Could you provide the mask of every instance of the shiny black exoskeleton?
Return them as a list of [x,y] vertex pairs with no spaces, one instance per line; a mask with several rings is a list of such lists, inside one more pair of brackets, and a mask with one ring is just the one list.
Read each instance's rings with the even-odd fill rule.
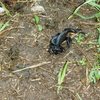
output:
[[65,40],[67,44],[68,49],[69,48],[72,42],[71,34],[75,34],[79,32],[80,32],[84,33],[80,30],[82,29],[80,29],[67,28],[62,31],[63,32],[58,33],[54,36],[52,38],[50,41],[49,50],[48,51],[49,53],[58,54],[64,51],[64,49],[61,45]]

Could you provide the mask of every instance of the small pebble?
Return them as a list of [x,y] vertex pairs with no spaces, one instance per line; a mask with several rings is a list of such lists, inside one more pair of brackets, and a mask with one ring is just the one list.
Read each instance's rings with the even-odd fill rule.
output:
[[4,12],[5,11],[4,8],[0,7],[0,14]]
[[32,12],[37,13],[45,13],[45,11],[44,7],[39,5],[36,5],[32,7],[31,10]]

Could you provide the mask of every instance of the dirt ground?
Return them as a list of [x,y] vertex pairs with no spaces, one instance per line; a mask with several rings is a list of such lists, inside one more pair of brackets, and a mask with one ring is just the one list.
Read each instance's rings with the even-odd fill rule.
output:
[[[46,14],[39,14],[41,20],[41,24],[43,27],[43,31],[39,32],[36,25],[32,22],[33,17],[32,13],[28,10],[31,4],[26,5],[23,9],[23,14],[19,10],[20,15],[19,16],[16,12],[15,14],[11,20],[10,25],[7,31],[0,35],[0,100],[82,100],[78,98],[80,97],[79,96],[84,100],[100,100],[100,85],[98,81],[96,84],[89,84],[87,83],[86,74],[86,68],[87,67],[90,68],[95,62],[95,58],[96,49],[94,48],[88,48],[88,43],[93,40],[96,39],[97,33],[95,29],[95,26],[88,23],[95,23],[95,20],[83,20],[76,16],[73,18],[68,20],[68,18],[74,9],[76,7],[81,4],[84,0],[68,0],[70,1],[65,0],[59,1],[61,0],[43,0],[45,1],[41,1],[40,5],[44,7],[46,12]],[[60,32],[67,27],[76,28],[80,28],[86,33],[91,33],[86,35],[85,39],[82,45],[78,45],[77,43],[73,42],[71,48],[67,49],[63,53],[56,55],[49,54],[47,51],[48,49],[49,42],[52,36],[58,32]],[[60,69],[62,67],[66,60],[70,62],[71,62],[68,66],[68,76],[67,73],[63,84],[64,88],[61,90],[59,94],[57,94],[57,76]],[[77,62],[83,57],[87,57],[88,61],[86,67],[84,67],[78,64]],[[18,72],[13,73],[13,71],[39,64],[40,64],[42,65],[35,68],[33,68],[29,69]],[[1,21],[5,21],[9,20],[9,17],[5,16],[4,16],[0,18]],[[89,11],[89,9],[85,10],[82,11]],[[43,66],[42,63],[45,62]]]

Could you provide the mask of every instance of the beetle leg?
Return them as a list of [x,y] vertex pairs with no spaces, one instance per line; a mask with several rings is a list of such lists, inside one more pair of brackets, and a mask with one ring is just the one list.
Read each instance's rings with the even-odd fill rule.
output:
[[66,39],[67,47],[70,48],[70,46],[72,42],[72,41],[71,37],[66,37]]

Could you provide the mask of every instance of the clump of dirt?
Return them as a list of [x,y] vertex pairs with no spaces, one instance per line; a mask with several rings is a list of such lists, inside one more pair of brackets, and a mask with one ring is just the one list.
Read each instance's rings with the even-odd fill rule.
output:
[[[79,47],[82,48],[83,52],[76,46],[78,44],[73,43],[71,47],[72,48],[67,49],[62,53],[58,55],[53,55],[48,53],[48,48],[51,37],[52,36],[58,32],[61,32],[64,28],[68,27],[75,28],[81,28],[84,32],[89,33],[96,32],[93,28],[93,26],[85,25],[81,23],[83,21],[77,17],[70,20],[67,19],[72,12],[74,7],[81,4],[84,1],[76,0],[72,1],[74,0],[69,1],[65,0],[59,1],[60,0],[55,0],[55,2],[52,0],[47,0],[45,1],[41,1],[40,5],[44,7],[46,14],[44,15],[39,13],[41,23],[40,23],[43,27],[43,31],[39,32],[35,23],[32,21],[34,16],[30,12],[32,11],[24,10],[31,7],[31,2],[28,6],[27,4],[23,9],[25,13],[22,15],[15,15],[11,20],[11,27],[13,27],[13,29],[7,31],[1,35],[0,36],[0,70],[1,68],[0,75],[0,100],[54,100],[77,100],[79,99],[77,95],[79,94],[82,99],[85,100],[99,100],[100,98],[99,93],[100,95],[100,86],[98,83],[95,87],[95,85],[91,85],[87,87],[86,82],[86,68],[79,65],[77,62],[86,55],[88,55],[90,62],[87,63],[94,63],[95,61],[94,50],[86,50],[88,44],[84,44]],[[57,76],[60,69],[63,65],[66,60],[73,63],[70,64],[68,69],[70,73],[67,75],[64,81],[63,85],[64,87],[62,91],[60,91],[60,94],[57,94]],[[47,62],[49,61],[50,63],[36,68],[24,70],[20,72],[13,73],[13,71],[28,67],[34,65],[36,65],[43,62]],[[93,39],[94,33],[91,38],[90,34],[86,39],[87,41]],[[2,16],[3,20],[7,20],[9,18],[7,17],[3,17]],[[85,51],[85,55],[84,54]]]

